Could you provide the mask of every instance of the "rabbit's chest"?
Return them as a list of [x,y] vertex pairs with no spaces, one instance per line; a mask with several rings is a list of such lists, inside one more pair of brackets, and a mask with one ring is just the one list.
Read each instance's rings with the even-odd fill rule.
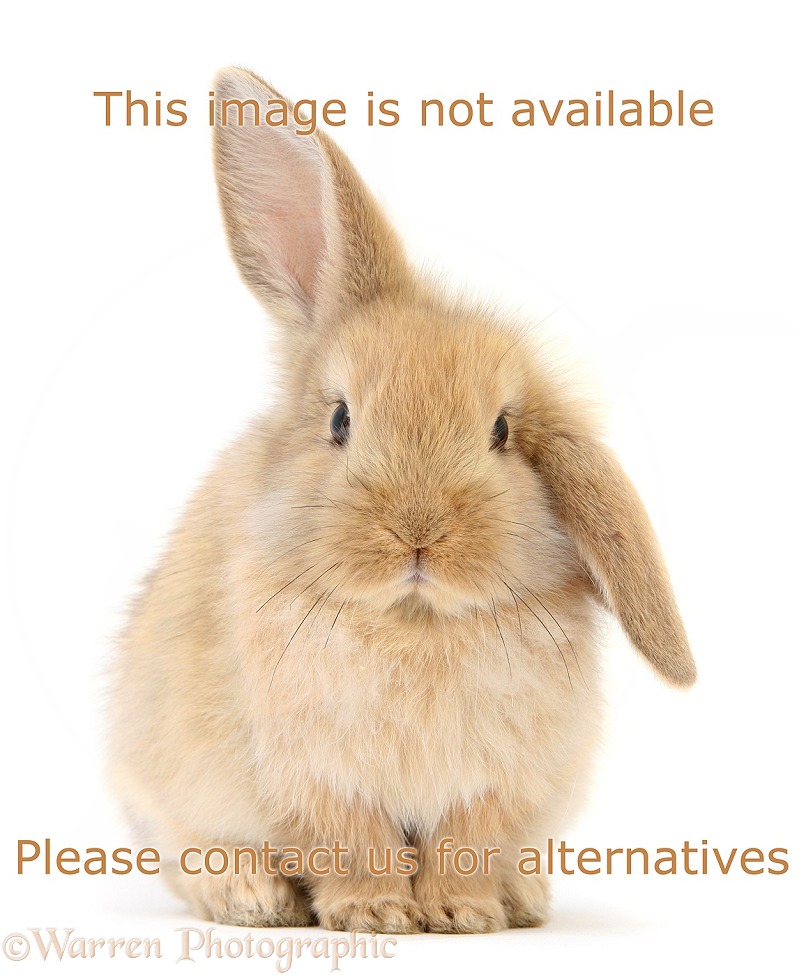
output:
[[299,654],[300,674],[286,676],[294,691],[284,696],[284,715],[267,744],[274,753],[270,767],[280,775],[323,783],[346,798],[360,795],[378,803],[399,819],[437,819],[441,810],[491,789],[504,793],[538,795],[550,780],[575,734],[583,685],[577,672],[577,681],[553,643],[546,649],[539,633],[504,633],[497,644],[489,639],[433,642],[403,646],[378,645],[373,654],[343,638],[334,641],[326,662],[314,660],[304,667],[305,654]]

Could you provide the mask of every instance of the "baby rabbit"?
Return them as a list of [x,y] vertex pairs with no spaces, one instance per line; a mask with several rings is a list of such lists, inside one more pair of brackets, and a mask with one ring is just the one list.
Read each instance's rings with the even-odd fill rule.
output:
[[[342,151],[322,132],[299,136],[292,125],[265,125],[267,104],[280,96],[247,70],[226,69],[215,80],[217,97],[244,102],[241,124],[234,109],[214,127],[217,184],[232,252],[242,277],[282,331],[282,391],[272,409],[226,450],[190,503],[136,604],[118,650],[112,696],[111,775],[131,818],[171,866],[172,882],[199,914],[222,923],[261,926],[320,925],[330,929],[386,932],[483,932],[542,923],[548,907],[547,878],[518,871],[521,847],[543,848],[583,791],[601,719],[596,660],[604,609],[615,615],[635,647],[671,685],[690,686],[696,673],[655,536],[637,494],[600,438],[591,410],[568,389],[537,342],[485,311],[444,297],[413,272],[391,227]],[[266,843],[320,854],[297,874],[259,863],[256,870],[190,873],[178,865],[181,850],[240,849]],[[446,837],[452,848],[499,849],[483,871],[437,852]],[[407,848],[416,872],[378,872],[386,852]]]

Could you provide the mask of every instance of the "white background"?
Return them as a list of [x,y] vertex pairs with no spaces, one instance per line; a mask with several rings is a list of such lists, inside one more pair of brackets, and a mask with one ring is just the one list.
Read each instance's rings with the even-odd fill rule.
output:
[[[175,965],[178,925],[197,924],[155,879],[16,876],[16,839],[52,837],[56,846],[125,846],[133,841],[102,784],[104,671],[127,601],[187,496],[219,448],[272,396],[266,321],[228,261],[212,179],[205,99],[214,70],[229,63],[251,67],[293,98],[343,99],[350,121],[335,133],[403,232],[414,258],[537,320],[547,315],[608,406],[613,442],[646,501],[663,544],[702,678],[689,694],[663,688],[614,628],[605,658],[610,709],[595,792],[567,840],[577,846],[681,846],[788,848],[791,868],[785,876],[568,877],[555,881],[555,916],[545,929],[471,937],[400,938],[393,961],[343,963],[347,972],[489,972],[516,964],[546,972],[790,971],[802,963],[803,721],[803,246],[802,31],[792,3],[497,3],[487,6],[336,4],[146,3],[29,4],[4,13],[2,34],[3,302],[0,364],[2,517],[3,797],[0,813],[1,936],[31,927],[73,926],[78,936],[162,936],[165,959],[139,963],[76,961],[73,970]],[[676,95],[712,100],[715,122],[710,128],[513,128],[507,109],[514,98],[588,98],[610,87],[618,98]],[[103,102],[92,91],[126,89],[188,100],[189,123],[182,128],[103,126]],[[492,128],[421,129],[417,110],[421,98],[478,98],[493,98]],[[393,129],[367,128],[363,111],[368,91],[400,101],[401,123]],[[211,960],[214,970],[273,971],[272,962]],[[328,963],[302,958],[291,971],[327,972]],[[33,953],[16,972],[38,970]]]

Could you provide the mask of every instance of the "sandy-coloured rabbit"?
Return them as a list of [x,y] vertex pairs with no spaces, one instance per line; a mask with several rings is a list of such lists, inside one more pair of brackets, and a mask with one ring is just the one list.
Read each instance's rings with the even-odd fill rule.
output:
[[[253,125],[253,99],[260,112],[278,94],[252,73],[229,68],[215,80],[218,98],[246,100],[242,125],[234,116],[214,128],[217,181],[232,252],[245,281],[283,332],[282,392],[271,410],[225,452],[190,503],[136,604],[117,655],[111,704],[110,764],[116,790],[142,833],[171,863],[184,848],[249,847],[348,848],[348,868],[291,878],[267,871],[188,875],[174,865],[173,882],[200,914],[223,923],[274,926],[313,924],[343,930],[476,932],[539,924],[547,915],[547,880],[517,871],[520,848],[545,846],[583,792],[600,722],[596,648],[603,609],[615,614],[635,647],[670,684],[690,685],[696,674],[655,536],[635,491],[599,437],[593,414],[569,388],[533,338],[486,312],[444,297],[413,273],[391,228],[344,154],[324,134],[297,135],[292,126]],[[458,847],[500,848],[487,870],[463,876],[448,859],[440,872],[435,847],[446,836]],[[377,875],[369,871],[368,852],[416,848],[417,873]]]

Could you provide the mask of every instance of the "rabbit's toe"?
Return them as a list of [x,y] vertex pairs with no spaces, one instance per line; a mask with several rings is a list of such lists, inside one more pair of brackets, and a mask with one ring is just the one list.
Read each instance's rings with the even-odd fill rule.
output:
[[205,878],[205,883],[196,891],[194,900],[201,914],[220,924],[251,927],[296,927],[312,925],[313,919],[308,906],[301,895],[289,880],[283,877],[261,873],[254,875],[233,875]]
[[350,931],[395,934],[402,934],[420,932],[425,929],[425,921],[417,905],[413,899],[397,895],[383,895],[366,900],[345,899],[319,912],[319,921],[326,928],[339,931]]
[[493,898],[475,898],[465,899],[447,894],[437,896],[420,905],[425,916],[428,931],[438,933],[485,933],[497,931],[507,927],[507,916],[500,902]]

